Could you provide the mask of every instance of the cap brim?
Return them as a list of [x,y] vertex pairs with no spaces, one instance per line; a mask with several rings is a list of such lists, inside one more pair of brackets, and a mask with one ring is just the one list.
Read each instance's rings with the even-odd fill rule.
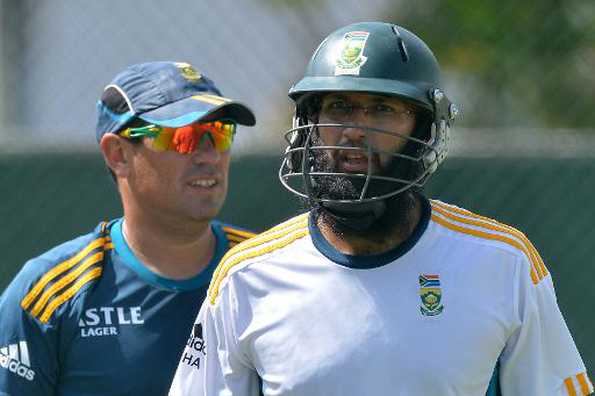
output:
[[137,115],[137,117],[147,122],[167,127],[177,128],[198,121],[206,120],[227,119],[231,120],[238,124],[249,126],[254,126],[256,122],[252,110],[242,103],[234,101],[219,96],[208,94],[203,95],[198,95],[186,98],[147,112]]

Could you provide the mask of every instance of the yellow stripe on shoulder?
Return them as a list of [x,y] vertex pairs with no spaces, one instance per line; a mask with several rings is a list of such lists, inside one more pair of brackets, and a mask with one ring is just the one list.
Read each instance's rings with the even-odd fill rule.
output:
[[85,259],[81,264],[64,276],[45,291],[30,311],[31,315],[35,317],[38,316],[41,311],[52,297],[67,286],[73,282],[88,269],[95,264],[102,261],[104,257],[104,251],[100,251]]
[[[510,226],[500,223],[495,220],[482,216],[460,208],[437,201],[431,201],[432,208],[435,213],[432,214],[432,220],[445,227],[455,231],[479,237],[484,239],[497,240],[508,244],[516,248],[525,254],[531,264],[530,273],[533,284],[537,284],[549,274],[549,273],[542,259],[534,246],[522,232]],[[477,227],[472,228],[468,226]]]
[[[253,242],[246,242],[250,245],[241,245],[244,246],[249,246],[247,247],[253,246],[254,240],[258,240],[264,235],[276,232],[277,230],[281,230],[294,224],[301,222],[305,219],[307,219],[307,213],[295,217],[276,226],[258,235],[258,237],[251,240]],[[235,252],[237,248],[235,244],[223,257],[214,272],[212,279],[215,279],[218,275],[221,267],[221,263],[226,260],[229,256]]]
[[303,222],[305,220],[307,221],[309,215],[309,211],[305,213],[301,214],[287,220],[267,230],[260,235],[264,234],[274,232],[278,230],[283,229],[290,226],[294,224]]
[[[226,238],[231,242],[239,243],[251,238],[251,237],[240,236],[233,234],[225,234]],[[256,235],[255,233],[254,235]]]
[[43,313],[39,318],[42,323],[47,323],[49,319],[55,310],[61,305],[67,301],[71,298],[85,285],[89,282],[101,276],[102,271],[102,267],[96,267],[77,280],[77,282],[60,295],[53,299],[51,303],[47,306]]
[[215,270],[208,292],[211,303],[214,303],[219,292],[220,285],[227,276],[231,268],[245,260],[263,255],[274,251],[288,245],[294,241],[307,235],[308,233],[308,216],[306,214],[298,216],[275,227],[253,238],[234,247],[226,253]]
[[86,257],[88,256],[90,252],[103,246],[105,249],[114,247],[109,237],[101,237],[94,240],[75,255],[59,264],[46,273],[32,288],[22,300],[21,305],[22,309],[27,310],[35,299],[36,299],[47,285],[54,279],[72,268],[82,261]]
[[258,234],[249,231],[237,229],[229,226],[224,226],[222,228],[228,237],[242,238],[242,240],[243,240],[254,237],[254,236]]
[[236,244],[239,242],[243,242],[247,239],[250,239],[248,238],[239,236],[231,234],[225,234],[225,238],[226,237],[228,241],[233,242]]
[[[535,266],[535,271],[540,275],[540,280],[547,276],[549,273],[541,257],[534,246],[525,235],[525,234],[515,228],[486,217],[475,214],[469,211],[439,202],[434,202],[437,206],[441,206],[446,209],[462,215],[471,217],[482,221],[494,225],[494,228],[486,227],[499,232],[508,232],[522,242],[529,252],[531,261]],[[472,221],[471,224],[476,225]],[[502,227],[505,231],[501,231]]]

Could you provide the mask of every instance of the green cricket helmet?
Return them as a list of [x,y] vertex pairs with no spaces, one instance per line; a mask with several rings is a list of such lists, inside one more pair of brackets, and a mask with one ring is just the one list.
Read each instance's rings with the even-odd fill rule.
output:
[[408,30],[393,24],[378,22],[364,22],[346,26],[334,32],[323,41],[313,55],[307,67],[304,77],[289,90],[289,97],[297,102],[304,94],[346,91],[373,93],[400,97],[414,103],[430,111],[434,110],[435,104],[431,95],[434,89],[442,90],[440,79],[440,67],[432,52],[422,40]]
[[[440,80],[440,67],[433,53],[421,39],[409,31],[394,24],[379,22],[363,22],[349,25],[333,32],[316,49],[306,69],[304,77],[289,89],[289,96],[295,103],[293,126],[285,135],[288,144],[283,162],[279,171],[279,177],[283,185],[295,194],[320,203],[325,207],[346,208],[352,214],[354,206],[365,211],[375,206],[373,212],[377,214],[382,212],[376,203],[414,187],[421,187],[446,157],[449,129],[458,111],[456,107],[446,96]],[[313,151],[318,150],[341,150],[338,146],[317,148],[315,136],[323,127],[354,127],[346,124],[336,125],[317,123],[321,99],[327,93],[348,92],[374,94],[399,98],[419,109],[416,130],[410,137],[404,137],[410,142],[402,152],[392,154],[394,174],[374,175],[369,165],[367,174],[350,174],[339,172],[321,172],[313,167]],[[358,178],[362,180],[359,197],[351,199],[339,199],[320,196],[313,187],[321,177],[341,177]],[[405,178],[398,169],[402,167],[404,161],[410,163],[410,167],[416,169]],[[361,127],[367,133],[392,133],[374,128]],[[376,182],[384,184],[384,188],[378,189],[368,188]],[[374,153],[374,147],[363,147],[369,157]]]

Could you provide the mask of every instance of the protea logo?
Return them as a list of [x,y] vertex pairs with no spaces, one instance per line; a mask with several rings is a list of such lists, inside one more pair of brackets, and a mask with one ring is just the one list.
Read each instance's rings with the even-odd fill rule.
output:
[[440,315],[443,311],[444,307],[442,304],[442,293],[439,274],[420,274],[419,279],[421,304],[420,311],[424,316],[435,316]]
[[354,31],[352,32],[347,32],[344,36],[338,52],[338,56],[336,60],[335,75],[359,75],[361,66],[363,66],[367,60],[367,57],[363,55],[369,32],[361,31]]
[[182,76],[186,79],[190,81],[196,81],[200,80],[201,76],[201,74],[194,69],[194,67],[188,63],[182,62],[176,62],[175,64],[178,69],[179,69]]

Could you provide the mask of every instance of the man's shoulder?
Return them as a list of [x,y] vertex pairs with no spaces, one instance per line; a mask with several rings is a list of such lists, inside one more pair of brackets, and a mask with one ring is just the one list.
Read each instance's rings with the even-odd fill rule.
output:
[[28,261],[13,280],[2,297],[13,301],[10,303],[17,304],[32,317],[44,323],[48,323],[55,311],[66,302],[73,299],[76,295],[85,290],[100,277],[103,269],[103,260],[107,251],[114,249],[109,234],[109,224],[104,222],[98,225],[94,231],[65,242]]
[[255,264],[264,260],[277,253],[283,252],[290,247],[295,242],[308,234],[308,213],[304,213],[283,222],[235,246],[226,253],[220,262],[215,271],[212,278],[207,298],[214,301],[227,278],[243,268]]
[[549,273],[535,246],[523,232],[514,227],[489,217],[483,216],[463,208],[436,200],[431,200],[432,213],[431,220],[442,233],[451,236],[453,241],[466,245],[470,249],[481,249],[501,252],[528,265],[532,282],[536,284],[545,278]]
[[221,235],[227,240],[228,244],[228,248],[230,249],[242,242],[253,237],[257,235],[257,233],[244,227],[234,225],[217,220],[213,220],[211,223],[214,230],[216,234]]

